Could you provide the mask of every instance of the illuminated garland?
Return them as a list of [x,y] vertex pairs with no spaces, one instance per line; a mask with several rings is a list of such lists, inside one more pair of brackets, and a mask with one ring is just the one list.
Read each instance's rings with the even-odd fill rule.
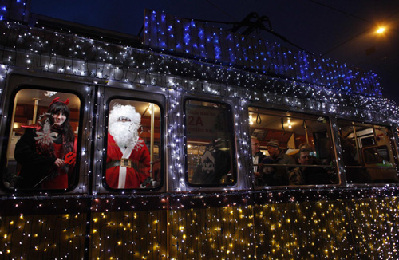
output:
[[224,64],[249,71],[253,71],[260,74],[275,75],[285,78],[325,87],[336,92],[367,94],[373,96],[382,95],[376,73],[362,71],[328,59],[317,57],[303,51],[293,51],[286,48],[277,43],[271,43],[252,37],[231,33],[230,30],[213,27],[206,23],[188,19],[183,19],[161,12],[145,10],[144,35],[144,44],[156,49],[167,51],[175,55],[182,55],[207,60],[216,63]]
[[[226,91],[233,96],[240,96],[246,99],[264,101],[268,103],[283,104],[300,109],[306,108],[324,113],[337,114],[347,117],[363,118],[365,120],[387,123],[397,122],[398,108],[394,102],[380,96],[371,96],[347,93],[317,85],[300,82],[282,78],[271,77],[256,73],[219,65],[166,55],[143,49],[137,49],[127,46],[111,44],[69,34],[59,33],[12,23],[0,23],[0,51],[0,59],[5,64],[67,75],[88,76],[108,81],[125,82],[128,88],[137,83],[145,85],[179,87],[189,91],[211,93],[215,95],[225,95]],[[248,90],[244,96],[237,94],[242,92],[243,87]]]
[[[131,258],[154,259],[197,259],[201,258],[248,259],[260,258],[279,259],[301,258],[312,259],[334,258],[367,259],[398,259],[399,229],[398,189],[394,186],[368,187],[341,187],[286,188],[257,191],[193,192],[177,192],[186,190],[184,179],[184,115],[180,115],[183,92],[203,94],[214,97],[225,96],[238,101],[233,107],[237,140],[237,149],[241,151],[238,160],[239,183],[251,183],[250,171],[249,136],[237,120],[244,118],[244,125],[248,125],[246,108],[249,102],[287,108],[291,110],[359,118],[376,122],[397,123],[398,108],[393,102],[378,96],[371,97],[356,95],[325,87],[277,77],[269,77],[252,72],[229,67],[162,54],[149,50],[139,50],[128,46],[114,45],[86,38],[29,27],[12,23],[0,23],[0,96],[5,88],[7,76],[15,71],[28,69],[33,74],[67,76],[72,75],[117,87],[158,92],[166,95],[168,123],[165,135],[169,166],[166,170],[173,193],[139,195],[122,191],[118,193],[82,195],[36,193],[25,197],[18,194],[6,194],[0,202],[0,256],[7,258],[70,258],[127,259]],[[83,176],[85,184],[92,175],[89,164],[102,165],[103,150],[93,151],[95,162],[91,162],[85,148],[95,140],[83,140],[81,167],[89,174]],[[331,117],[333,132],[339,160],[342,154],[335,117]],[[86,86],[85,113],[92,115],[91,88]],[[102,168],[95,175],[94,191],[101,186]],[[77,193],[88,194],[88,187],[80,185]],[[93,123],[90,118],[83,131],[90,131]],[[340,172],[346,172],[343,163],[338,162]],[[96,100],[103,104],[100,93]],[[100,129],[106,129],[105,125],[97,124]],[[189,34],[184,40],[190,41]],[[100,141],[104,136],[96,136]],[[74,211],[67,214],[66,209]]]

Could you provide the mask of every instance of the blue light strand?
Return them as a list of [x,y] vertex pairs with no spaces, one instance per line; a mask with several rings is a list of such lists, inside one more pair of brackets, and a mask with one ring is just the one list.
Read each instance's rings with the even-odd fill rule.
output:
[[236,63],[236,55],[234,45],[235,45],[234,40],[234,36],[232,34],[228,34],[227,39],[227,48],[229,59],[229,63],[230,67],[231,65]]
[[161,13],[160,18],[161,21],[159,22],[157,22],[157,29],[158,41],[161,48],[162,49],[166,49],[167,47],[166,41],[166,37],[165,33],[167,30],[165,29],[166,23],[166,17],[165,13]]
[[198,28],[198,34],[199,42],[198,40],[199,48],[199,53],[200,57],[205,58],[206,56],[206,51],[205,47],[206,43],[205,38],[205,33],[203,28]]
[[219,40],[219,36],[217,31],[214,31],[213,34],[214,49],[215,53],[215,60],[220,60],[221,56],[220,57],[221,53],[221,50]]
[[[328,59],[312,57],[308,54],[300,51],[296,53],[289,50],[282,49],[280,45],[275,43],[271,44],[260,40],[258,46],[266,46],[260,53],[256,50],[258,47],[250,44],[240,36],[233,40],[237,36],[223,31],[219,33],[211,33],[212,29],[200,22],[189,21],[190,25],[183,28],[184,34],[184,42],[185,48],[182,49],[182,43],[176,40],[176,49],[187,53],[191,53],[188,45],[192,45],[191,47],[198,57],[212,59],[234,65],[244,66],[253,69],[260,69],[266,73],[273,73],[315,84],[320,84],[330,88],[366,94],[369,88],[359,88],[354,81],[360,80],[357,76],[354,80],[350,69],[345,64],[343,66],[334,61]],[[374,77],[373,73],[361,72],[372,86],[371,95],[380,95],[381,91],[379,83]],[[160,23],[168,23],[168,20],[176,20],[177,25],[184,20],[173,17],[169,19],[160,19]],[[228,46],[226,50],[220,46]],[[179,29],[176,29],[175,34],[178,33]],[[235,47],[229,47],[234,43]],[[169,37],[175,37],[175,35],[170,35]],[[165,28],[170,28],[168,24]],[[195,26],[197,30],[192,30]]]
[[190,26],[191,26],[189,22],[185,22],[183,26],[184,30],[183,34],[184,50],[185,53],[191,53],[190,49],[191,45],[190,44],[191,39],[190,32]]
[[[19,58],[13,53],[3,55],[3,61],[12,64],[23,64],[32,69],[41,69],[37,66],[42,63],[42,69],[49,72],[68,74],[72,73],[79,76],[92,76],[108,80],[120,81],[129,78],[137,78],[137,76],[119,76],[128,75],[127,70],[123,73],[115,73],[117,62],[125,63],[125,59],[141,60],[137,67],[145,70],[147,74],[140,74],[139,77],[148,78],[148,73],[167,71],[177,76],[190,77],[195,78],[200,81],[205,80],[224,83],[228,82],[232,85],[254,89],[263,90],[267,93],[274,93],[278,95],[289,96],[305,99],[317,100],[328,105],[323,111],[332,113],[349,111],[352,116],[368,116],[368,113],[358,112],[367,107],[371,111],[371,115],[386,113],[386,120],[396,120],[397,108],[395,104],[382,98],[373,99],[368,95],[364,95],[364,99],[354,98],[359,93],[352,93],[348,97],[348,93],[336,88],[330,89],[320,84],[297,83],[288,78],[275,78],[256,73],[210,63],[202,63],[184,58],[165,56],[153,52],[149,53],[129,47],[109,44],[83,37],[48,31],[36,28],[28,28],[29,33],[15,34],[10,34],[10,38],[2,41],[21,50],[27,44],[38,49],[33,48],[23,56]],[[67,60],[71,58],[76,65],[71,65],[76,69],[67,71],[63,65],[59,66],[63,61],[63,55],[71,55]],[[13,31],[21,25],[11,23],[2,24],[1,30],[7,35],[7,30]],[[57,43],[61,41],[71,43],[66,54]],[[40,53],[50,53],[50,59],[38,60],[37,52],[40,48]],[[85,62],[81,60],[86,58],[91,56],[93,60]],[[350,110],[355,103],[358,111]],[[125,47],[129,50],[129,54],[126,54]],[[358,76],[364,76],[360,71]],[[154,84],[151,79],[148,84]],[[122,50],[116,52],[112,49]],[[18,60],[11,58],[16,56]],[[20,59],[26,57],[24,61]],[[324,65],[319,62],[319,66]],[[354,82],[358,78],[354,77]],[[303,88],[299,84],[303,84]],[[362,91],[366,91],[363,87]],[[265,82],[272,82],[271,84]]]

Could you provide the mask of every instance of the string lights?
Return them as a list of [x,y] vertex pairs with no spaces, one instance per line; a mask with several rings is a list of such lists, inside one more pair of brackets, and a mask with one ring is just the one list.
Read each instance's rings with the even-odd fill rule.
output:
[[[0,255],[10,258],[73,258],[124,259],[128,258],[161,259],[237,258],[242,259],[268,258],[273,259],[308,258],[399,259],[399,207],[396,187],[388,185],[375,187],[325,186],[304,189],[290,188],[255,190],[241,190],[251,184],[249,151],[250,137],[247,133],[249,103],[259,103],[300,111],[331,115],[332,129],[337,130],[336,116],[388,124],[397,125],[398,108],[394,103],[383,97],[374,73],[362,74],[334,62],[316,59],[303,52],[294,53],[277,45],[264,46],[262,42],[242,48],[245,39],[227,35],[227,55],[222,47],[224,32],[205,29],[192,22],[177,19],[176,24],[164,26],[168,32],[160,29],[168,20],[165,14],[152,13],[145,17],[146,34],[156,33],[148,29],[155,23],[160,49],[166,50],[169,43],[174,42],[176,51],[188,54],[197,54],[196,59],[175,56],[146,49],[141,49],[99,41],[82,36],[36,28],[12,22],[0,22],[0,95],[6,87],[6,77],[12,73],[11,68],[26,69],[43,72],[47,75],[61,77],[76,76],[95,85],[100,80],[108,86],[115,84],[122,88],[161,93],[166,97],[165,115],[167,124],[165,133],[167,161],[166,175],[171,193],[96,193],[102,186],[103,171],[90,172],[90,156],[85,149],[96,140],[86,139],[80,154],[85,174],[85,184],[94,173],[93,195],[83,183],[79,188],[79,195],[38,193],[32,196],[22,196],[17,193],[2,195],[0,223]],[[237,102],[233,107],[237,143],[238,187],[227,188],[223,191],[196,192],[185,185],[185,148],[183,98],[186,93],[206,95],[215,98],[226,97]],[[85,86],[87,102],[83,111],[94,118],[91,101],[94,94],[91,86]],[[211,53],[217,62],[229,57],[228,66],[204,61]],[[339,161],[342,155],[339,135],[335,131],[334,138]],[[94,151],[95,164],[102,165],[104,150]],[[96,101],[105,105],[103,93],[97,92]],[[94,123],[91,118],[84,129],[89,132]],[[95,125],[101,129],[106,129],[105,122],[100,120]],[[340,173],[346,172],[342,162],[338,162]],[[178,39],[178,25],[184,32],[183,37]],[[198,42],[193,41],[193,31],[200,37]],[[0,21],[4,16],[4,10],[0,8]],[[95,139],[105,140],[101,133]],[[209,41],[213,44],[211,49],[207,48]],[[241,62],[243,67],[233,67]]]

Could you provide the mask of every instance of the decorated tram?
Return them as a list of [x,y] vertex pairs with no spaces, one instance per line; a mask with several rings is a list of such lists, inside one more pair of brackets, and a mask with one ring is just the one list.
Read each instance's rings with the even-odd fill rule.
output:
[[[395,103],[383,97],[377,75],[300,51],[290,50],[278,44],[241,36],[194,20],[181,19],[156,11],[145,11],[144,39],[140,39],[31,14],[23,1],[8,1],[2,9],[0,27],[0,98],[1,102],[0,143],[1,175],[0,188],[0,254],[3,259],[197,259],[205,257],[212,259],[399,259],[398,148],[398,108]],[[57,126],[58,114],[62,125],[68,123],[70,138]],[[48,160],[33,159],[57,153],[47,168]],[[51,112],[55,103],[67,108]],[[120,137],[132,133],[132,140]]]

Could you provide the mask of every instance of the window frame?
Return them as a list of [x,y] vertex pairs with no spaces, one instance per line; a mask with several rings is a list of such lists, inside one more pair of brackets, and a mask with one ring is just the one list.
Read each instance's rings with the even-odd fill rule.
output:
[[[161,192],[167,190],[166,183],[166,161],[165,132],[165,96],[155,91],[153,92],[146,92],[133,89],[115,88],[108,86],[104,86],[98,85],[98,96],[103,97],[98,99],[99,108],[103,108],[96,112],[101,116],[97,125],[96,136],[102,136],[95,145],[97,150],[100,151],[97,158],[94,158],[95,161],[101,161],[100,165],[94,166],[94,171],[98,173],[93,178],[93,192],[96,194],[131,194],[136,193],[149,194],[152,192]],[[155,187],[124,189],[117,189],[109,187],[105,179],[106,163],[108,139],[108,128],[110,107],[109,107],[112,100],[119,100],[146,102],[154,104],[158,106],[160,110],[160,146],[159,151],[161,163],[160,164],[160,182],[159,186]]]
[[[184,152],[185,158],[184,163],[185,167],[184,174],[184,180],[188,187],[195,188],[204,189],[211,188],[229,188],[236,187],[239,182],[239,175],[237,165],[237,154],[235,141],[236,130],[234,122],[234,118],[233,109],[232,105],[228,102],[224,100],[215,99],[199,96],[186,96],[183,100],[183,112],[184,118],[183,122],[184,126]],[[192,100],[196,101],[205,102],[223,105],[227,107],[227,111],[229,112],[231,120],[227,120],[229,125],[228,124],[228,128],[233,130],[228,135],[231,141],[231,171],[234,177],[234,183],[221,185],[222,184],[193,184],[188,181],[188,149],[187,126],[187,122],[186,103],[188,100]]]
[[[290,189],[301,188],[305,188],[309,189],[318,186],[342,186],[343,184],[338,157],[336,139],[337,137],[333,127],[333,116],[328,114],[317,114],[313,111],[303,110],[296,110],[291,107],[286,106],[282,107],[270,106],[264,106],[257,103],[252,102],[247,105],[246,115],[249,119],[250,108],[271,111],[269,114],[266,112],[267,115],[272,116],[279,116],[276,114],[287,113],[292,113],[294,118],[300,118],[300,115],[304,115],[306,117],[322,117],[326,118],[327,123],[326,129],[330,136],[330,140],[332,148],[331,153],[331,160],[336,178],[336,182],[329,184],[315,184],[293,185],[288,185],[266,186],[256,185],[255,180],[254,165],[252,159],[252,148],[250,144],[248,151],[250,159],[250,166],[249,173],[252,177],[254,181],[254,190],[277,189],[286,188]],[[251,144],[251,136],[250,132],[251,126],[248,119],[248,143]],[[288,117],[286,114],[284,117]]]
[[[343,147],[342,142],[342,137],[339,129],[346,126],[351,126],[352,130],[354,126],[365,126],[370,125],[373,129],[373,141],[375,141],[376,134],[375,129],[376,126],[385,128],[390,132],[391,136],[388,136],[391,145],[389,147],[385,145],[388,149],[390,148],[392,153],[392,157],[395,164],[396,165],[388,168],[396,170],[396,177],[398,180],[398,182],[352,182],[348,181],[348,177],[347,170],[345,170],[345,179],[348,186],[381,186],[389,184],[390,185],[399,186],[399,156],[397,138],[395,138],[395,132],[393,127],[388,125],[376,122],[376,123],[364,121],[360,121],[352,119],[341,118],[337,118],[337,128],[340,141],[340,146]],[[356,149],[361,151],[362,165],[358,166],[348,165],[345,164],[345,159],[344,161],[342,152],[342,163],[344,168],[357,168],[365,170],[370,169],[383,169],[383,166],[366,166],[366,164],[375,164],[373,163],[366,163],[364,160],[364,150],[370,148],[377,148],[383,146],[377,144],[377,143],[363,147],[363,142],[360,147],[358,145],[356,141],[355,145],[357,145]],[[339,121],[340,122],[344,122],[344,125],[340,125]],[[358,137],[356,133],[358,131],[354,131],[356,137]]]
[[83,82],[50,78],[51,77],[39,77],[15,73],[10,75],[10,79],[7,83],[3,96],[3,110],[1,135],[5,137],[0,143],[1,149],[0,167],[4,169],[9,158],[6,158],[8,147],[10,143],[11,123],[14,111],[14,103],[15,97],[19,91],[26,89],[27,90],[55,91],[59,93],[65,93],[74,95],[79,98],[80,102],[77,139],[77,153],[75,174],[77,175],[74,183],[66,189],[20,189],[6,187],[1,179],[0,190],[0,194],[8,194],[10,193],[31,195],[46,194],[80,194],[88,193],[89,181],[87,174],[89,171],[88,166],[81,161],[84,155],[80,152],[84,149],[90,152],[90,144],[86,141],[90,135],[82,131],[90,123],[87,119],[87,115],[84,111],[86,106],[87,92],[91,92],[91,88],[87,89],[88,84]]

